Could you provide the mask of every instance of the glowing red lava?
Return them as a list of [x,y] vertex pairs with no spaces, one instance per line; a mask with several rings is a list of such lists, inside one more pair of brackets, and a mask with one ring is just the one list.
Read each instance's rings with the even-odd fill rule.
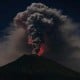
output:
[[40,47],[40,49],[37,55],[40,56],[44,53],[45,49],[45,44],[41,44]]
[[[44,43],[41,43],[40,46],[39,50],[37,54],[39,56],[43,55],[44,51],[45,51],[46,47]],[[28,44],[31,45],[32,45],[33,41],[31,36],[28,36]]]

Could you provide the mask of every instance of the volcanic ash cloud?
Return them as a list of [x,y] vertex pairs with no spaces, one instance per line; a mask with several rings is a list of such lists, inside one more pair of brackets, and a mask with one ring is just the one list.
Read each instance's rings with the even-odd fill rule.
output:
[[[74,59],[76,59],[76,62],[79,61],[80,55],[80,34],[79,36],[80,31],[80,27],[79,25],[75,23],[65,15],[62,15],[61,11],[54,8],[50,8],[47,6],[41,3],[33,3],[29,6],[28,6],[26,10],[18,13],[17,14],[14,18],[13,21],[12,25],[9,27],[12,28],[8,30],[8,34],[10,35],[6,36],[6,37],[5,41],[1,42],[0,45],[0,65],[2,65],[6,63],[8,63],[16,59],[24,54],[30,55],[31,54],[35,54],[39,53],[42,55],[44,52],[46,56],[51,58],[57,60],[61,61],[61,63],[65,63],[66,66],[67,62],[69,64],[73,64],[68,67],[72,67],[72,65],[75,65]],[[46,48],[44,51],[45,45],[49,51],[47,52]],[[41,52],[40,49],[42,49],[43,47],[43,53],[40,53]],[[80,66],[78,63],[76,67],[75,68],[75,70],[78,65],[78,67]],[[44,48],[42,45],[40,44],[44,44]]]

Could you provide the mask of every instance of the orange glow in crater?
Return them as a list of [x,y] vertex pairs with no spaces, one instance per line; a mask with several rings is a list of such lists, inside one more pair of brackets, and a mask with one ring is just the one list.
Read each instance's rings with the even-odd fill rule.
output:
[[[46,47],[44,43],[41,43],[40,46],[39,50],[37,54],[39,56],[43,55],[44,51],[45,51]],[[28,44],[31,45],[32,45],[33,41],[31,36],[28,36]]]
[[38,53],[38,56],[40,56],[44,53],[45,49],[45,44],[41,44],[40,47],[40,49]]

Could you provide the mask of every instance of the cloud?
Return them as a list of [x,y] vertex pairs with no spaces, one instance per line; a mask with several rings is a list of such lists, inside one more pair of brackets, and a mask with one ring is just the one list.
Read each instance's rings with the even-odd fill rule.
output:
[[[78,69],[80,71],[79,65],[78,63],[80,60],[80,33],[80,29],[79,31],[80,25],[78,24],[73,22],[68,16],[64,15],[62,15],[61,11],[54,8],[50,8],[47,6],[41,3],[33,3],[29,6],[28,6],[26,10],[18,13],[17,14],[14,18],[13,21],[12,25],[9,27],[12,27],[13,28],[8,31],[9,35],[7,36],[6,37],[5,41],[1,42],[0,45],[0,65],[3,65],[10,62],[23,55],[24,54],[28,54],[26,55],[33,54],[37,54],[40,48],[40,44],[43,43],[46,45],[47,49],[43,55],[44,56],[53,60],[57,60],[56,61],[73,69],[76,70]],[[32,43],[31,41],[30,45],[28,44],[28,40],[31,38]],[[77,65],[74,67],[72,66]]]

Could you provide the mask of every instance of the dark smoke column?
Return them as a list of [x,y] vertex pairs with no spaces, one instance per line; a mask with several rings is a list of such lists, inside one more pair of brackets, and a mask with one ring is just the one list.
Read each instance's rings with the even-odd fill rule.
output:
[[[60,11],[58,11],[55,9],[48,8],[47,6],[41,3],[32,3],[28,8],[27,6],[27,10],[26,10],[19,15],[18,17],[22,16],[22,19],[21,17],[20,22],[21,20],[27,29],[28,39],[30,46],[31,44],[33,48],[32,53],[33,54],[39,54],[40,55],[44,53],[47,46],[45,42],[46,39],[47,41],[47,33],[49,33],[50,32],[52,28],[55,24],[56,23],[58,22],[59,25],[62,21],[63,23],[65,19],[65,16],[62,15],[61,17]],[[21,24],[20,25],[21,27]]]

